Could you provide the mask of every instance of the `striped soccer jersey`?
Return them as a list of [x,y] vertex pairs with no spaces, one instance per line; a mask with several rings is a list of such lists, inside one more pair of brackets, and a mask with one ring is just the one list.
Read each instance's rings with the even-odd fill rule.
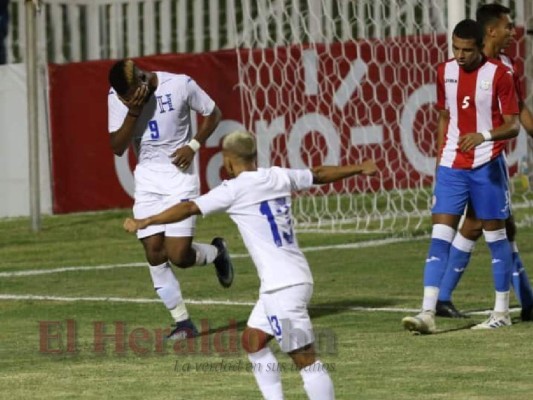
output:
[[437,73],[437,102],[436,106],[438,110],[448,110],[450,117],[448,126],[445,132],[440,164],[442,166],[461,169],[471,169],[483,165],[496,157],[503,151],[506,141],[490,141],[484,142],[468,152],[462,152],[458,146],[459,137],[468,133],[481,132],[495,128],[504,123],[503,115],[518,114],[519,110],[512,71],[501,62],[497,60],[484,58],[478,68],[472,71],[466,71],[458,65],[454,58],[438,65]]

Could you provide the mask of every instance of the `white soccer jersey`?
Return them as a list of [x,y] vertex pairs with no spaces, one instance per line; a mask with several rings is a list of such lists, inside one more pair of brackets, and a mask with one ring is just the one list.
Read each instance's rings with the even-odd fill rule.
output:
[[[181,75],[164,72],[156,72],[158,83],[157,88],[143,109],[141,114],[136,123],[134,137],[136,142],[140,142],[140,150],[138,160],[139,164],[151,163],[164,164],[171,164],[171,154],[178,148],[182,147],[188,143],[192,137],[191,118],[191,109],[204,116],[211,114],[215,106],[214,102],[197,84],[193,79],[186,75]],[[117,131],[122,125],[128,111],[127,107],[121,102],[115,90],[111,87],[108,98],[108,126],[109,132]]]
[[313,177],[310,170],[298,170],[273,167],[265,169],[260,168],[256,171],[243,172],[234,179],[226,181],[194,201],[204,215],[216,212],[226,211],[237,225],[246,247],[256,266],[261,283],[260,292],[267,292],[299,284],[313,282],[308,263],[298,245],[293,229],[293,223],[291,211],[291,191],[307,189],[312,186]]

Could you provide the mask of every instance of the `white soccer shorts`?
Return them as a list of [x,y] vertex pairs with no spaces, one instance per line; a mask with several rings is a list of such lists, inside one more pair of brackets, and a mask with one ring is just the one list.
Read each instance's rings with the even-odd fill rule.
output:
[[[138,165],[135,171],[135,202],[133,208],[133,212],[134,218],[144,218],[159,213],[172,206],[180,202],[190,200],[195,198],[199,195],[199,191],[196,176],[182,173],[172,165],[168,166],[159,164],[154,169],[144,166]],[[138,231],[136,236],[140,239],[162,232],[169,237],[193,237],[195,232],[196,215],[183,221],[176,223],[161,225],[153,225]]]
[[307,308],[313,292],[313,284],[301,284],[266,293],[260,293],[260,296],[251,313],[248,320],[247,325],[252,328],[258,329],[266,333],[275,337],[279,344],[282,351],[287,353],[301,348],[309,344],[314,343],[315,339],[311,322]]

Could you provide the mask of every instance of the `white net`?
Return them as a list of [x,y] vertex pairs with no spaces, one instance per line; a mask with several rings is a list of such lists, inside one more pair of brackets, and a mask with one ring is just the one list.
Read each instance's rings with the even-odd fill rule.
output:
[[[369,158],[376,160],[382,172],[377,178],[355,178],[319,188],[310,193],[301,195],[295,200],[294,209],[299,229],[341,231],[413,231],[426,228],[431,204],[431,187],[433,178],[437,115],[434,110],[436,65],[447,58],[446,27],[442,1],[412,0],[381,1],[307,0],[259,0],[254,2],[242,0],[236,8],[243,11],[235,26],[239,45],[239,73],[245,126],[257,134],[260,166],[277,165],[299,168],[310,165],[354,163]],[[531,201],[531,191],[524,186],[521,200]],[[515,151],[511,158],[520,156]]]

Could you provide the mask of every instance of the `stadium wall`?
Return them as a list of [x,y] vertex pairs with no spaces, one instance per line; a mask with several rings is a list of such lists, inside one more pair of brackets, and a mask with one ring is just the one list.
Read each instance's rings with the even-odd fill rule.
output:
[[[319,163],[338,164],[373,156],[384,170],[381,180],[376,180],[372,188],[357,187],[358,183],[341,187],[332,186],[331,192],[365,190],[418,188],[431,185],[434,165],[436,118],[429,117],[435,98],[435,68],[427,66],[436,64],[446,52],[445,35],[426,35],[404,39],[406,46],[390,46],[388,40],[369,40],[302,47],[282,47],[258,50],[242,49],[196,54],[180,54],[153,56],[138,59],[139,65],[149,70],[163,70],[190,75],[210,94],[222,110],[224,120],[199,154],[202,192],[217,185],[223,177],[220,139],[234,129],[248,127],[257,133],[260,167],[271,164],[295,167]],[[134,163],[131,153],[120,158],[114,156],[109,147],[107,133],[107,73],[113,61],[93,61],[81,63],[49,65],[50,102],[52,137],[53,211],[57,213],[127,207],[131,206],[133,189],[132,171]],[[310,94],[304,59],[310,50],[317,59],[314,92]],[[513,165],[525,147],[515,145],[510,158]],[[247,70],[239,69],[243,65],[253,65]],[[336,55],[342,55],[341,60],[336,62]],[[331,107],[332,102],[343,107]]]
[[[0,149],[0,217],[6,217],[25,216],[29,215],[29,167],[27,107],[26,86],[26,68],[24,64],[11,64],[0,67],[0,129],[2,141]],[[52,209],[49,162],[49,154],[47,130],[44,115],[46,103],[44,93],[39,98],[39,123],[40,187],[40,198],[41,212],[50,213]]]

